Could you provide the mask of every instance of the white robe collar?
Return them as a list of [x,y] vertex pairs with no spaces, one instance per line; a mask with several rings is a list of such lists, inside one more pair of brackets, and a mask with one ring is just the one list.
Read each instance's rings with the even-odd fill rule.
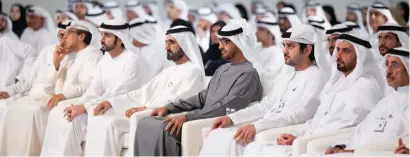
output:
[[409,90],[409,85],[406,86],[398,87],[396,91],[402,93],[406,93],[407,92],[408,94]]

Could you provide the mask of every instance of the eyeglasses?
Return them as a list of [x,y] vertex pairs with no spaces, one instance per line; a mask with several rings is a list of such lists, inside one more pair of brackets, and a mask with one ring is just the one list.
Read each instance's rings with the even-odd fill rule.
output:
[[73,29],[67,29],[65,32],[66,35],[74,33],[78,34],[78,31],[77,31]]
[[390,63],[390,65],[387,61],[385,64],[387,70],[390,70],[395,71],[400,69],[401,67],[401,65],[399,63],[395,62]]
[[218,39],[219,43],[220,43],[224,46],[226,46],[228,44],[230,44],[228,43],[232,41],[226,38],[221,38],[223,39]]

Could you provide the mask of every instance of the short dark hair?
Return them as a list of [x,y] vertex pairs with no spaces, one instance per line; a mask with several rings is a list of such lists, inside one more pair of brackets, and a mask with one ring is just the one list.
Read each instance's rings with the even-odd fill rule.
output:
[[303,52],[305,48],[307,48],[308,45],[310,45],[312,48],[312,50],[308,57],[310,58],[308,59],[312,62],[316,61],[315,60],[314,51],[314,45],[300,43],[299,42],[300,47],[300,51],[302,51]]
[[82,30],[77,30],[77,33],[78,35],[83,34],[85,35],[83,42],[87,45],[89,45],[91,41],[92,37],[92,34],[90,32]]

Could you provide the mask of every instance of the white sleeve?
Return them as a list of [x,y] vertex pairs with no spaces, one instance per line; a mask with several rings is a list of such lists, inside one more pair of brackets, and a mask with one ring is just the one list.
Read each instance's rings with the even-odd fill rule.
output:
[[26,72],[24,73],[20,72],[20,77],[18,82],[7,87],[5,91],[11,96],[17,94],[21,94],[29,91],[31,88],[34,80],[36,79],[38,71],[43,67],[41,67],[45,60],[45,59],[49,51],[50,50],[45,48],[41,51],[39,56],[36,58],[30,69],[26,70]]
[[[140,61],[138,57],[139,56],[131,56],[132,58],[128,60],[128,64],[126,64],[122,73],[122,76],[118,76],[118,80],[117,84],[114,85],[111,90],[102,97],[98,101],[106,100],[115,96],[120,95],[135,89],[141,88],[142,84],[141,82],[142,80],[143,74],[139,72],[141,71],[140,67],[142,64],[138,61]],[[126,107],[130,107],[126,104],[119,104],[115,106],[112,106],[114,110],[114,112],[121,114],[125,113],[126,109],[129,109]]]
[[[261,119],[253,123],[258,133],[259,132],[268,129],[282,127],[304,123],[309,119],[313,117],[319,105],[319,95],[323,87],[322,79],[318,78],[317,76],[306,82],[304,93],[296,98],[296,99],[300,100],[296,104],[292,104],[292,107],[286,107],[279,113],[275,113],[269,114],[265,116]],[[277,103],[281,103],[280,100],[276,100]]]
[[83,104],[87,111],[88,113],[89,109],[90,108],[95,104],[93,104],[100,96],[104,94],[102,81],[102,77],[101,73],[102,73],[101,65],[102,63],[100,62],[96,73],[91,82],[91,85],[87,88],[86,92],[82,95],[79,101],[80,104]]
[[261,102],[254,102],[249,105],[250,106],[246,108],[238,111],[229,115],[228,115],[234,124],[236,125],[256,120],[262,118],[265,114],[269,112],[270,109],[279,103],[273,94],[274,93],[271,93],[263,98]]
[[162,76],[161,75],[157,75],[157,76],[152,79],[154,80],[152,80],[146,84],[141,88],[136,90],[131,91],[125,94],[119,95],[115,97],[108,99],[112,106],[115,106],[123,104],[124,105],[130,105],[126,108],[129,108],[137,106],[141,106],[145,105],[144,102],[148,101],[152,96],[157,86],[158,82]]
[[62,94],[64,95],[66,99],[69,99],[79,97],[85,92],[90,85],[93,78],[96,73],[95,71],[98,70],[98,64],[101,58],[101,55],[97,55],[93,56],[83,64],[79,73],[77,73],[77,76],[73,76],[73,77],[77,77],[79,79],[70,79],[76,82],[64,82],[65,86],[63,88]]
[[22,74],[28,73],[29,70],[32,66],[38,55],[38,52],[31,46],[22,42],[13,40],[9,40],[10,43],[6,44],[9,46],[14,45],[10,50],[16,50],[12,52],[23,61],[22,70],[21,68],[20,72],[16,78],[18,79],[23,77]]
[[202,73],[200,69],[195,68],[193,71],[189,72],[185,71],[185,72],[190,73],[187,77],[182,77],[187,79],[180,80],[182,81],[182,82],[178,89],[179,90],[175,93],[170,93],[162,94],[160,98],[160,100],[155,100],[155,102],[151,104],[145,104],[147,108],[151,109],[159,107],[164,106],[172,102],[175,102],[181,99],[183,100],[189,98],[194,95],[203,90],[203,83],[205,78],[202,75]]

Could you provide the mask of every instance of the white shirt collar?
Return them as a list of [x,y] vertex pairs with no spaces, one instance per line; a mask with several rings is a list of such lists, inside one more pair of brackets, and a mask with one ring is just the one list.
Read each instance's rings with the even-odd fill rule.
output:
[[403,93],[407,92],[408,94],[409,90],[409,85],[405,86],[402,86],[397,88],[397,92],[403,92]]

